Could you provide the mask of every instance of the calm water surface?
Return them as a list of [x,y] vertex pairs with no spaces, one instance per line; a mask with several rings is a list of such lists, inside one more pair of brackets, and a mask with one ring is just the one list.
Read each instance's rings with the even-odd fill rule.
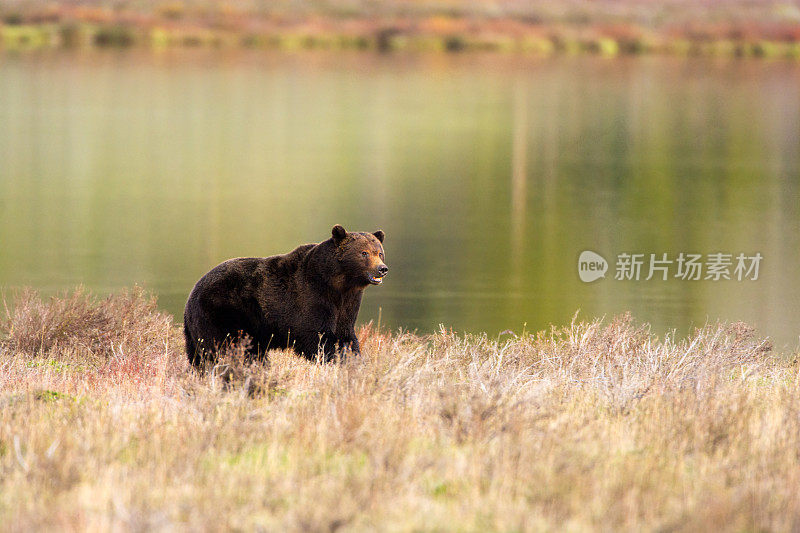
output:
[[[5,290],[32,285],[48,295],[81,284],[102,293],[139,283],[158,293],[160,305],[180,320],[184,301],[195,280],[217,263],[232,256],[270,255],[325,238],[335,222],[354,230],[385,230],[389,275],[384,286],[368,288],[359,321],[380,319],[391,327],[432,331],[441,323],[458,331],[487,332],[534,330],[568,323],[578,309],[583,319],[628,311],[660,333],[676,328],[679,334],[716,319],[749,321],[781,345],[797,346],[800,322],[800,67],[794,63],[702,60],[563,58],[548,60],[471,56],[387,57],[305,54],[295,56],[186,52],[173,55],[110,53],[0,56],[0,284]],[[615,281],[615,258],[622,252],[676,256],[683,253],[763,254],[758,281],[697,281],[671,280]],[[577,256],[588,248],[611,262],[605,279],[583,284],[578,277]]]

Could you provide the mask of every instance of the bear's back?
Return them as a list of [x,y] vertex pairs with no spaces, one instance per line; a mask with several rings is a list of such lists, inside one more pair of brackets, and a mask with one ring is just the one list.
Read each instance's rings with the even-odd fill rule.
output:
[[266,289],[287,291],[293,289],[297,271],[302,267],[303,261],[308,251],[316,245],[311,244],[301,246],[286,254],[264,257],[242,257],[229,259],[215,266],[200,279],[193,290],[194,296],[204,300],[222,298],[227,300],[245,297],[252,297]]

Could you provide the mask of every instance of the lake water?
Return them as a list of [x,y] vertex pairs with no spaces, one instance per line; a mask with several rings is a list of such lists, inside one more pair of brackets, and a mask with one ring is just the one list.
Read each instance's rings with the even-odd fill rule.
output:
[[[155,53],[123,52],[0,56],[0,285],[7,291],[28,285],[50,294],[82,284],[102,294],[139,283],[159,294],[159,304],[180,319],[187,294],[199,276],[227,257],[280,254],[299,244],[327,238],[335,222],[353,230],[384,230],[389,275],[383,286],[367,288],[359,321],[380,319],[388,327],[433,331],[441,324],[458,331],[489,332],[533,330],[569,323],[576,312],[584,319],[630,311],[637,320],[650,322],[659,335],[674,328],[682,335],[710,320],[747,321],[782,345],[797,346],[800,329],[800,65],[787,62],[646,58],[609,60],[591,57],[540,59],[471,55],[384,57],[361,54],[189,52]],[[731,281],[676,279],[677,263],[647,282],[649,254],[674,260],[681,254],[732,253]],[[578,257],[583,250],[596,251],[610,263],[605,278],[586,284],[578,276]],[[646,253],[639,280],[614,280],[620,253]],[[735,280],[735,255],[762,255],[758,279]]]

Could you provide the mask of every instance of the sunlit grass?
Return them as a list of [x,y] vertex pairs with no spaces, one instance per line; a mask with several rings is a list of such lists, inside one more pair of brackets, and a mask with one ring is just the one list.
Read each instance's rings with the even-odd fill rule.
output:
[[202,376],[188,367],[179,331],[149,296],[138,290],[102,299],[79,293],[44,301],[29,291],[10,303],[0,345],[0,523],[3,529],[221,529],[482,530],[599,529],[788,530],[800,527],[800,388],[797,359],[771,354],[770,345],[743,324],[706,326],[685,339],[660,339],[628,317],[577,323],[540,333],[496,338],[456,335],[444,329],[431,335],[379,331],[368,325],[361,329],[363,355],[338,364],[313,364],[290,353],[272,352],[267,363],[248,363],[236,349]]

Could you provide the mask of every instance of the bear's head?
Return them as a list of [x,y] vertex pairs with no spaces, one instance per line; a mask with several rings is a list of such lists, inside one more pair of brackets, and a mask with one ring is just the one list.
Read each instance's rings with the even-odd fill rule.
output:
[[388,273],[388,268],[384,262],[384,250],[382,244],[384,237],[384,232],[380,230],[373,233],[366,233],[348,232],[340,225],[335,225],[332,230],[332,240],[335,246],[337,259],[342,273],[349,284],[365,287],[370,284],[378,285],[382,283],[384,276]]

